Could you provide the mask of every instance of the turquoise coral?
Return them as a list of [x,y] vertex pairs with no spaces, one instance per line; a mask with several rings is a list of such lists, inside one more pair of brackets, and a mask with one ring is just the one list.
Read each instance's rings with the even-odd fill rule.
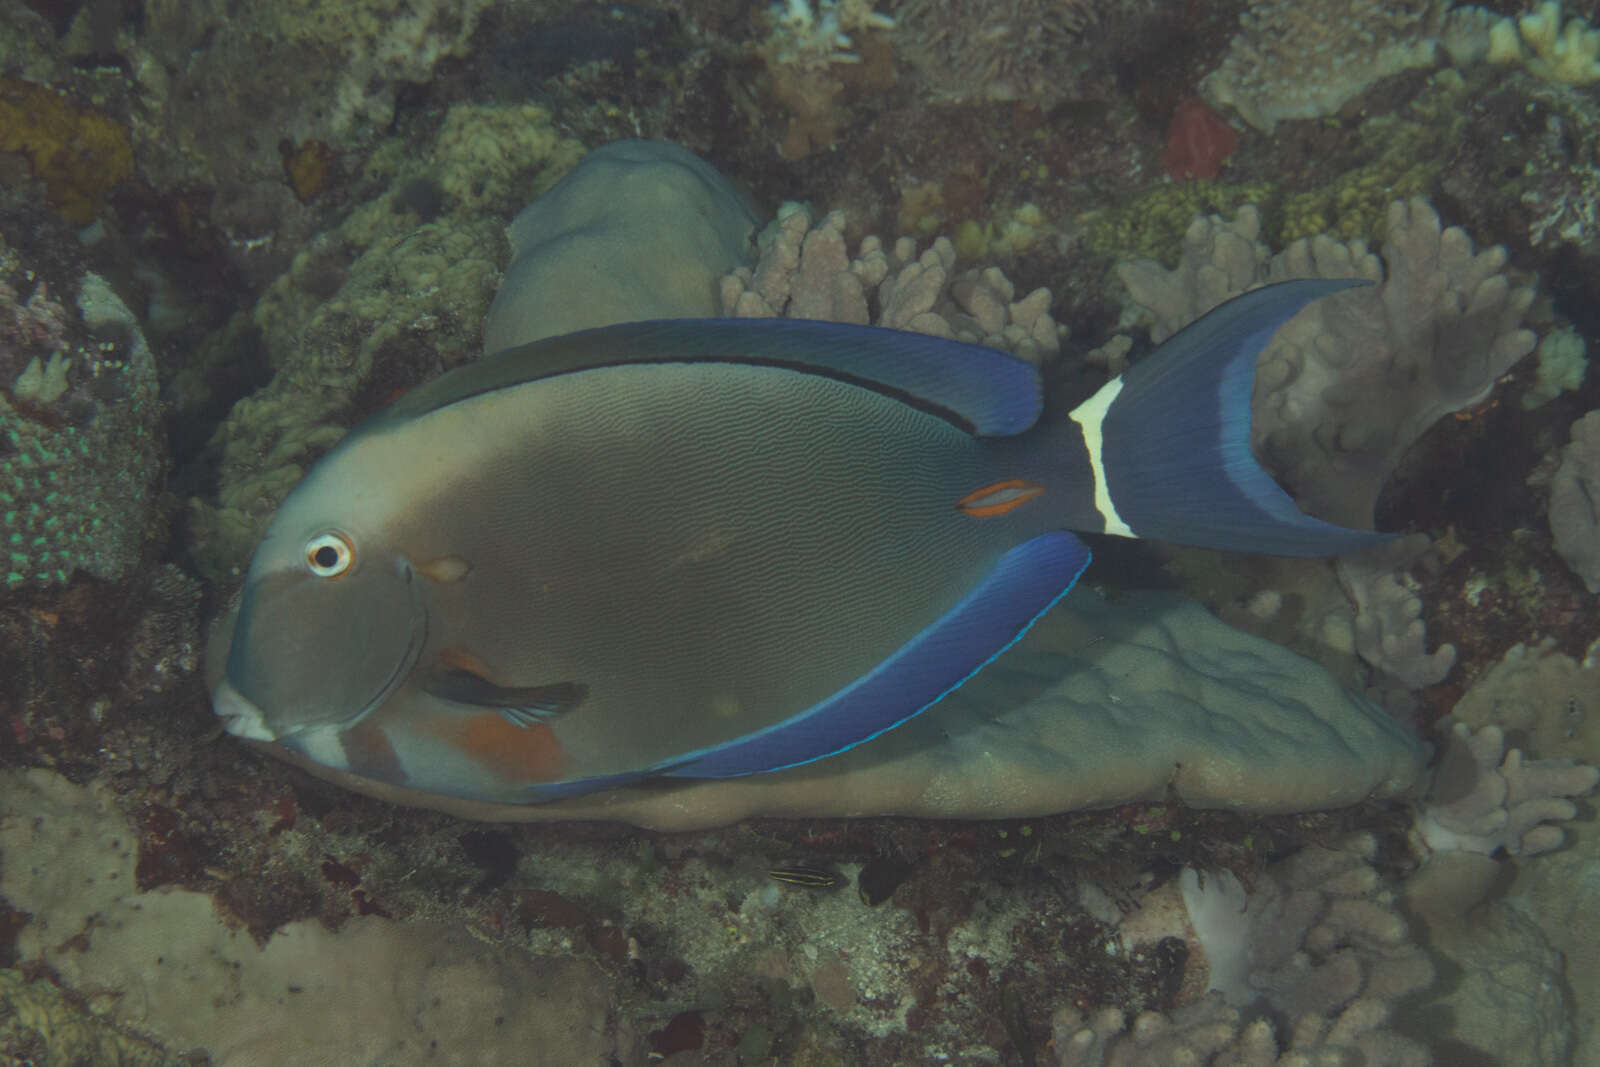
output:
[[[86,273],[80,280],[76,314],[44,293],[42,282],[25,305],[20,305],[10,284],[0,296],[11,304],[0,338],[0,468],[0,589],[65,583],[78,571],[111,581],[127,575],[140,558],[161,461],[154,361],[128,310],[99,277]],[[91,340],[113,325],[125,342]],[[14,255],[2,265],[21,271]],[[68,336],[92,338],[73,345]]]

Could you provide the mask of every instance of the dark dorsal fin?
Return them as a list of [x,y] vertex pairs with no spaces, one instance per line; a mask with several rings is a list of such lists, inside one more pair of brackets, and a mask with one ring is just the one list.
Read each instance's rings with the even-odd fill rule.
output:
[[1027,430],[1037,419],[1042,405],[1040,380],[1034,367],[1020,358],[986,347],[906,331],[800,319],[681,319],[619,324],[545,339],[511,348],[457,369],[409,393],[379,418],[379,422],[413,418],[471,397],[553,376],[604,367],[649,363],[716,362],[776,366],[835,378],[889,395],[947,419],[979,436],[1008,436]]

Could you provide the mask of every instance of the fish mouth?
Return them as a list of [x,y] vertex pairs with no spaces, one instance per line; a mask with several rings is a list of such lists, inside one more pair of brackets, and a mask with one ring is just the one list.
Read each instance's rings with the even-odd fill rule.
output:
[[212,699],[214,713],[222,720],[225,731],[230,734],[244,739],[271,742],[276,740],[276,734],[266,726],[265,717],[260,709],[245,697],[229,682],[224,679],[213,693]]

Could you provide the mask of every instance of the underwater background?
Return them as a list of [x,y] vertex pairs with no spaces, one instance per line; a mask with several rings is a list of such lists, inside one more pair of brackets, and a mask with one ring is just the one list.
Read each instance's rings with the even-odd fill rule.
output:
[[[1600,326],[1600,13],[1594,5],[1353,0],[869,0],[604,4],[552,0],[0,0],[0,926],[0,1060],[29,1064],[530,1063],[553,1064],[1600,1064],[1600,845],[1591,797],[1600,757],[1600,392],[1586,361]],[[843,756],[781,774],[461,815],[397,806],[317,780],[228,737],[210,707],[204,651],[274,510],[312,464],[366,416],[485,350],[484,321],[520,244],[506,225],[602,144],[639,137],[683,144],[727,178],[756,209],[743,263],[665,253],[682,208],[601,188],[553,225],[603,240],[543,259],[528,298],[551,333],[626,314],[651,271],[702,277],[700,314],[838,319],[917,330],[1004,347],[1041,367],[1052,402],[1072,403],[1223,300],[1270,280],[1361,277],[1375,285],[1295,318],[1260,358],[1253,409],[1256,453],[1308,512],[1409,537],[1339,561],[1288,560],[1099,538],[1082,586],[1018,648],[923,718]]]

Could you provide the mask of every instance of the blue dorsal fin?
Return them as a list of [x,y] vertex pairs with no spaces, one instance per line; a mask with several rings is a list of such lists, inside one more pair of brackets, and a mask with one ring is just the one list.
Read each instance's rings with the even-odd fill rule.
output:
[[548,377],[601,367],[658,362],[727,362],[779,366],[853,382],[940,415],[979,436],[1011,436],[1030,428],[1043,407],[1041,385],[1035,367],[1018,357],[982,346],[900,330],[798,319],[713,319],[655,320],[620,324],[553,337],[508,349],[451,372],[401,398],[380,420],[412,418],[473,396]]
[[1080,539],[1064,531],[1052,531],[1007,551],[983,581],[957,604],[875,668],[828,699],[779,724],[679,760],[657,772],[672,777],[727,778],[777,770],[809,762],[849,749],[897,726],[926,709],[969,678],[1023,635],[1031,624],[1073,586],[1090,560],[1090,550]]

